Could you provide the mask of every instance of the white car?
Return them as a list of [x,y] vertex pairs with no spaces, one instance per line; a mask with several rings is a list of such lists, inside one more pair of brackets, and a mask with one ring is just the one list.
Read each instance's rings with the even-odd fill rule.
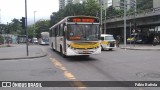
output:
[[111,50],[115,48],[116,48],[116,41],[113,36],[114,35],[108,34],[101,34],[101,46],[102,50]]
[[37,38],[33,38],[32,40],[33,44],[38,44],[38,39]]

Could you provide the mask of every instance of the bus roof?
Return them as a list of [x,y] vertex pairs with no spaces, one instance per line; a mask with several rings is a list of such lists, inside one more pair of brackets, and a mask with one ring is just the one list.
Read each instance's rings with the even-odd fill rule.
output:
[[100,19],[98,17],[90,16],[85,16],[82,15],[78,16],[68,16],[63,19],[48,29],[51,29],[56,26],[64,22],[65,22],[70,18],[91,18]]

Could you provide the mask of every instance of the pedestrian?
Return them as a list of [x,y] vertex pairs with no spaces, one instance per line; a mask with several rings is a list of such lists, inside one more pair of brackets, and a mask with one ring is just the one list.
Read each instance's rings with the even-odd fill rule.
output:
[[116,46],[119,47],[120,39],[121,39],[120,35],[117,35],[116,38]]
[[153,40],[153,46],[156,46],[159,42],[159,41],[156,36],[155,36]]

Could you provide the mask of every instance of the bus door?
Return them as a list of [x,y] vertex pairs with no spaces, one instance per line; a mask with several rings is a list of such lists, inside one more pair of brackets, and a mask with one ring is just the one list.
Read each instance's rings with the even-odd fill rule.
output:
[[57,50],[57,42],[58,32],[58,28],[56,28],[55,31],[55,50]]
[[66,51],[66,44],[67,32],[67,27],[65,26],[63,30],[64,30],[63,33],[64,38],[63,41],[64,45],[63,43],[64,51],[65,53]]

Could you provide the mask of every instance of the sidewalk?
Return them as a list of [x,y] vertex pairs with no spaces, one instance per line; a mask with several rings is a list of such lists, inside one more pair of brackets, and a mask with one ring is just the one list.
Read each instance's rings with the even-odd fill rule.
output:
[[127,46],[125,48],[123,44],[121,44],[120,47],[122,49],[135,50],[153,50],[160,51],[160,45],[152,46],[152,44],[134,44],[136,45],[132,44],[127,44]]
[[44,51],[43,52],[41,48],[36,46],[37,45],[29,45],[28,48],[29,53],[28,57],[27,54],[26,45],[25,44],[11,44],[10,47],[5,47],[8,45],[0,45],[0,60],[9,60],[22,59],[37,58],[46,56],[46,54]]

